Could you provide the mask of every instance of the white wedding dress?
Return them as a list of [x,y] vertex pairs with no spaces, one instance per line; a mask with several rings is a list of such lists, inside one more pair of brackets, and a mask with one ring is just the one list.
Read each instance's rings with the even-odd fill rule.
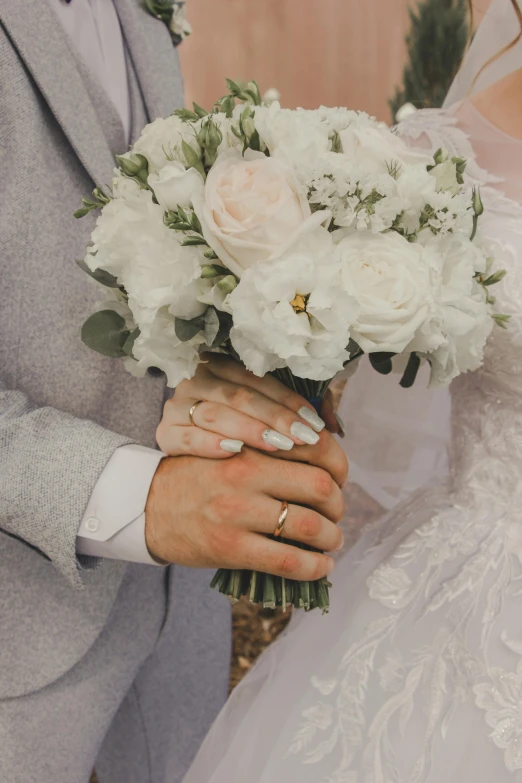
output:
[[[485,365],[480,371],[459,377],[452,386],[452,437],[447,485],[421,491],[364,533],[356,546],[342,556],[333,575],[332,608],[329,616],[296,614],[287,633],[263,655],[254,669],[236,689],[201,750],[185,783],[500,783],[522,779],[522,142],[508,137],[485,120],[469,101],[450,111],[420,111],[406,122],[403,132],[412,139],[469,159],[469,181],[481,184],[486,211],[481,230],[496,246],[496,267],[509,270],[504,282],[495,288],[499,311],[512,315],[508,331],[496,328],[488,345]],[[359,444],[350,444],[356,458]]]

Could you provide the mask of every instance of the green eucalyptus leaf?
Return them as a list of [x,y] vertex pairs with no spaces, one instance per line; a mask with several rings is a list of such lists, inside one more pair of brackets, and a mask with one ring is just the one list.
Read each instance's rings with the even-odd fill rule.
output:
[[411,388],[415,382],[420,367],[421,361],[417,353],[411,352],[406,368],[406,369],[400,382],[400,386],[404,388]]
[[204,318],[202,316],[189,320],[178,318],[175,319],[175,333],[179,340],[183,342],[187,342],[197,335],[205,326]]
[[368,355],[371,366],[378,372],[381,374],[386,375],[392,372],[392,359],[395,354],[386,352],[375,352]]
[[89,317],[82,327],[81,334],[82,341],[91,349],[111,358],[121,358],[127,355],[123,347],[131,334],[125,323],[125,319],[113,310],[104,310],[95,313]]
[[121,288],[115,276],[100,268],[93,271],[91,270],[84,260],[75,260],[79,268],[99,283],[109,288]]
[[215,308],[209,307],[206,312],[204,318],[205,323],[204,328],[205,342],[208,347],[212,347],[220,329],[220,321]]
[[212,347],[215,348],[220,347],[229,337],[233,324],[232,317],[230,314],[220,311],[216,311],[219,319],[219,330],[213,342]]
[[126,355],[133,358],[133,350],[134,344],[136,340],[140,334],[140,330],[137,326],[129,335],[123,346],[123,349]]

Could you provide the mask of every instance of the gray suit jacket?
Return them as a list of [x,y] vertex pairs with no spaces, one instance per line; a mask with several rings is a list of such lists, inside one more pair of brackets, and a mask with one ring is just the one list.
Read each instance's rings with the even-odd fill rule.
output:
[[[0,697],[13,697],[44,686],[59,676],[83,656],[103,628],[127,565],[113,561],[81,561],[75,554],[76,533],[92,489],[114,449],[133,440],[152,447],[165,391],[161,379],[136,380],[127,374],[121,364],[91,352],[80,342],[79,329],[98,299],[98,293],[73,262],[82,257],[95,218],[76,221],[71,215],[95,184],[110,183],[115,152],[122,151],[122,139],[103,93],[87,81],[57,18],[44,0],[0,0],[0,623]],[[139,0],[115,0],[134,73],[149,119],[167,114],[182,103],[182,86],[177,54],[165,25],[144,11]]]

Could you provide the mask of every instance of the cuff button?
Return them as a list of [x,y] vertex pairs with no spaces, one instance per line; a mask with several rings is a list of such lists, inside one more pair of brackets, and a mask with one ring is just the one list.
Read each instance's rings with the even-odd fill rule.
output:
[[88,532],[94,533],[98,532],[98,531],[100,527],[100,522],[97,518],[93,517],[89,517],[85,523],[85,527]]

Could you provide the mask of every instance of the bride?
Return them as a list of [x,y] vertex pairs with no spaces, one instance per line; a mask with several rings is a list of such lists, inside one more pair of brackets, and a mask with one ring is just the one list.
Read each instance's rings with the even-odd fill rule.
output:
[[448,98],[449,109],[419,111],[404,123],[400,132],[413,143],[445,148],[470,160],[467,172],[469,184],[480,184],[486,211],[482,227],[508,277],[499,287],[499,311],[513,315],[507,332],[495,331],[483,370],[458,378],[452,386],[452,443],[450,451],[450,477],[447,487],[423,490],[369,529],[337,565],[331,615],[296,616],[288,633],[268,650],[232,696],[204,744],[184,783],[443,783],[522,781],[522,408],[522,151],[522,41],[516,35],[522,16],[515,0],[493,0]]

